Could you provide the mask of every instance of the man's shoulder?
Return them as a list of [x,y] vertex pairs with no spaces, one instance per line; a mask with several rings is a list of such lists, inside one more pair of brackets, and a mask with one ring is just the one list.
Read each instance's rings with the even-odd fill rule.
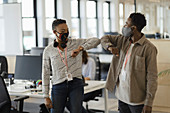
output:
[[145,40],[145,45],[147,45],[147,47],[153,49],[157,47],[150,41],[151,40],[146,39]]
[[53,43],[50,43],[49,45],[45,47],[44,51],[48,51],[53,47]]
[[145,43],[144,44],[146,48],[147,51],[149,51],[148,53],[152,52],[151,51],[155,51],[157,53],[158,52],[157,48],[150,40],[146,39],[145,38]]

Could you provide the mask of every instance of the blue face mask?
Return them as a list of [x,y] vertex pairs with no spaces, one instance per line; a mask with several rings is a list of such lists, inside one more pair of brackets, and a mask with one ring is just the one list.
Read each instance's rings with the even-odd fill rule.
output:
[[123,36],[127,37],[131,37],[133,35],[132,32],[131,27],[124,27],[123,26],[122,31]]

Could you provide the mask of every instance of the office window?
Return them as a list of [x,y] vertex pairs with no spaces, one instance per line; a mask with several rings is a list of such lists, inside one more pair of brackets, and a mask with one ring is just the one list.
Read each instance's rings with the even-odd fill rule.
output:
[[119,3],[119,26],[120,24],[119,29],[120,27],[120,32],[122,32],[122,28],[125,23],[124,22],[124,8],[123,3]]
[[23,18],[22,20],[23,28],[23,32],[24,38],[23,36],[24,49],[26,50],[30,50],[31,48],[36,46],[36,41],[35,36],[36,38],[35,34],[36,30],[35,29],[35,19],[33,18]]
[[80,8],[80,4],[79,6],[80,2],[79,0],[71,0],[71,16],[72,28],[72,32],[71,30],[72,34],[72,37],[75,38],[80,38],[81,37],[80,34],[80,13],[79,12]]
[[46,17],[54,17],[55,13],[54,6],[54,0],[45,0],[45,11]]
[[98,30],[97,23],[97,2],[95,1],[87,1],[86,6],[87,6],[86,10],[87,9],[86,13],[87,12],[86,16],[87,14],[87,25],[88,33],[88,37],[97,37],[97,30],[98,32],[97,28]]
[[[158,6],[158,9],[157,9],[157,25],[160,33],[163,34],[164,31],[164,10],[162,6]],[[147,20],[148,21],[148,20]],[[149,23],[149,22],[148,23]]]
[[0,0],[0,4],[4,3],[3,2],[3,0]]
[[22,0],[22,15],[23,31],[23,41],[24,49],[26,50],[30,50],[31,48],[36,46],[36,19],[35,10],[34,8],[35,4],[34,0]]
[[22,0],[22,17],[33,17],[34,15],[33,1],[34,0]]
[[55,0],[45,0],[45,8],[46,22],[46,32],[48,35],[49,36],[53,34],[52,27],[52,23],[55,19],[56,17],[57,19],[56,14],[56,4]]
[[110,2],[104,2],[103,5],[103,20],[104,28],[104,32],[110,32],[111,30],[110,31],[111,27],[110,14]]

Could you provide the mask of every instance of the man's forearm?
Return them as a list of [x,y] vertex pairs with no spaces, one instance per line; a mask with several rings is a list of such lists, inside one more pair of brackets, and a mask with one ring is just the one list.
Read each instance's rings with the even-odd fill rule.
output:
[[84,43],[85,44],[79,45],[85,49],[83,50],[86,50],[97,47],[100,43],[100,39],[96,38],[89,38],[91,39],[86,39],[88,40]]

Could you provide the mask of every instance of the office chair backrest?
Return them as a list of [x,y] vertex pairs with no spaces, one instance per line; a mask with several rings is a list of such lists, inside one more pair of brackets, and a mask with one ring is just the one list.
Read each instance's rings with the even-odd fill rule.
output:
[[96,71],[95,80],[101,80],[101,66],[99,58],[99,55],[97,54],[88,54],[89,57],[93,58],[96,64]]
[[4,81],[1,75],[0,77],[0,92],[1,90],[0,95],[0,112],[3,113],[10,113],[11,106],[11,102],[10,97],[8,92]]
[[0,74],[2,74],[4,72],[8,73],[8,67],[7,58],[4,56],[0,56]]
[[39,56],[43,54],[44,48],[45,47],[32,47],[30,53],[31,55],[35,55]]

